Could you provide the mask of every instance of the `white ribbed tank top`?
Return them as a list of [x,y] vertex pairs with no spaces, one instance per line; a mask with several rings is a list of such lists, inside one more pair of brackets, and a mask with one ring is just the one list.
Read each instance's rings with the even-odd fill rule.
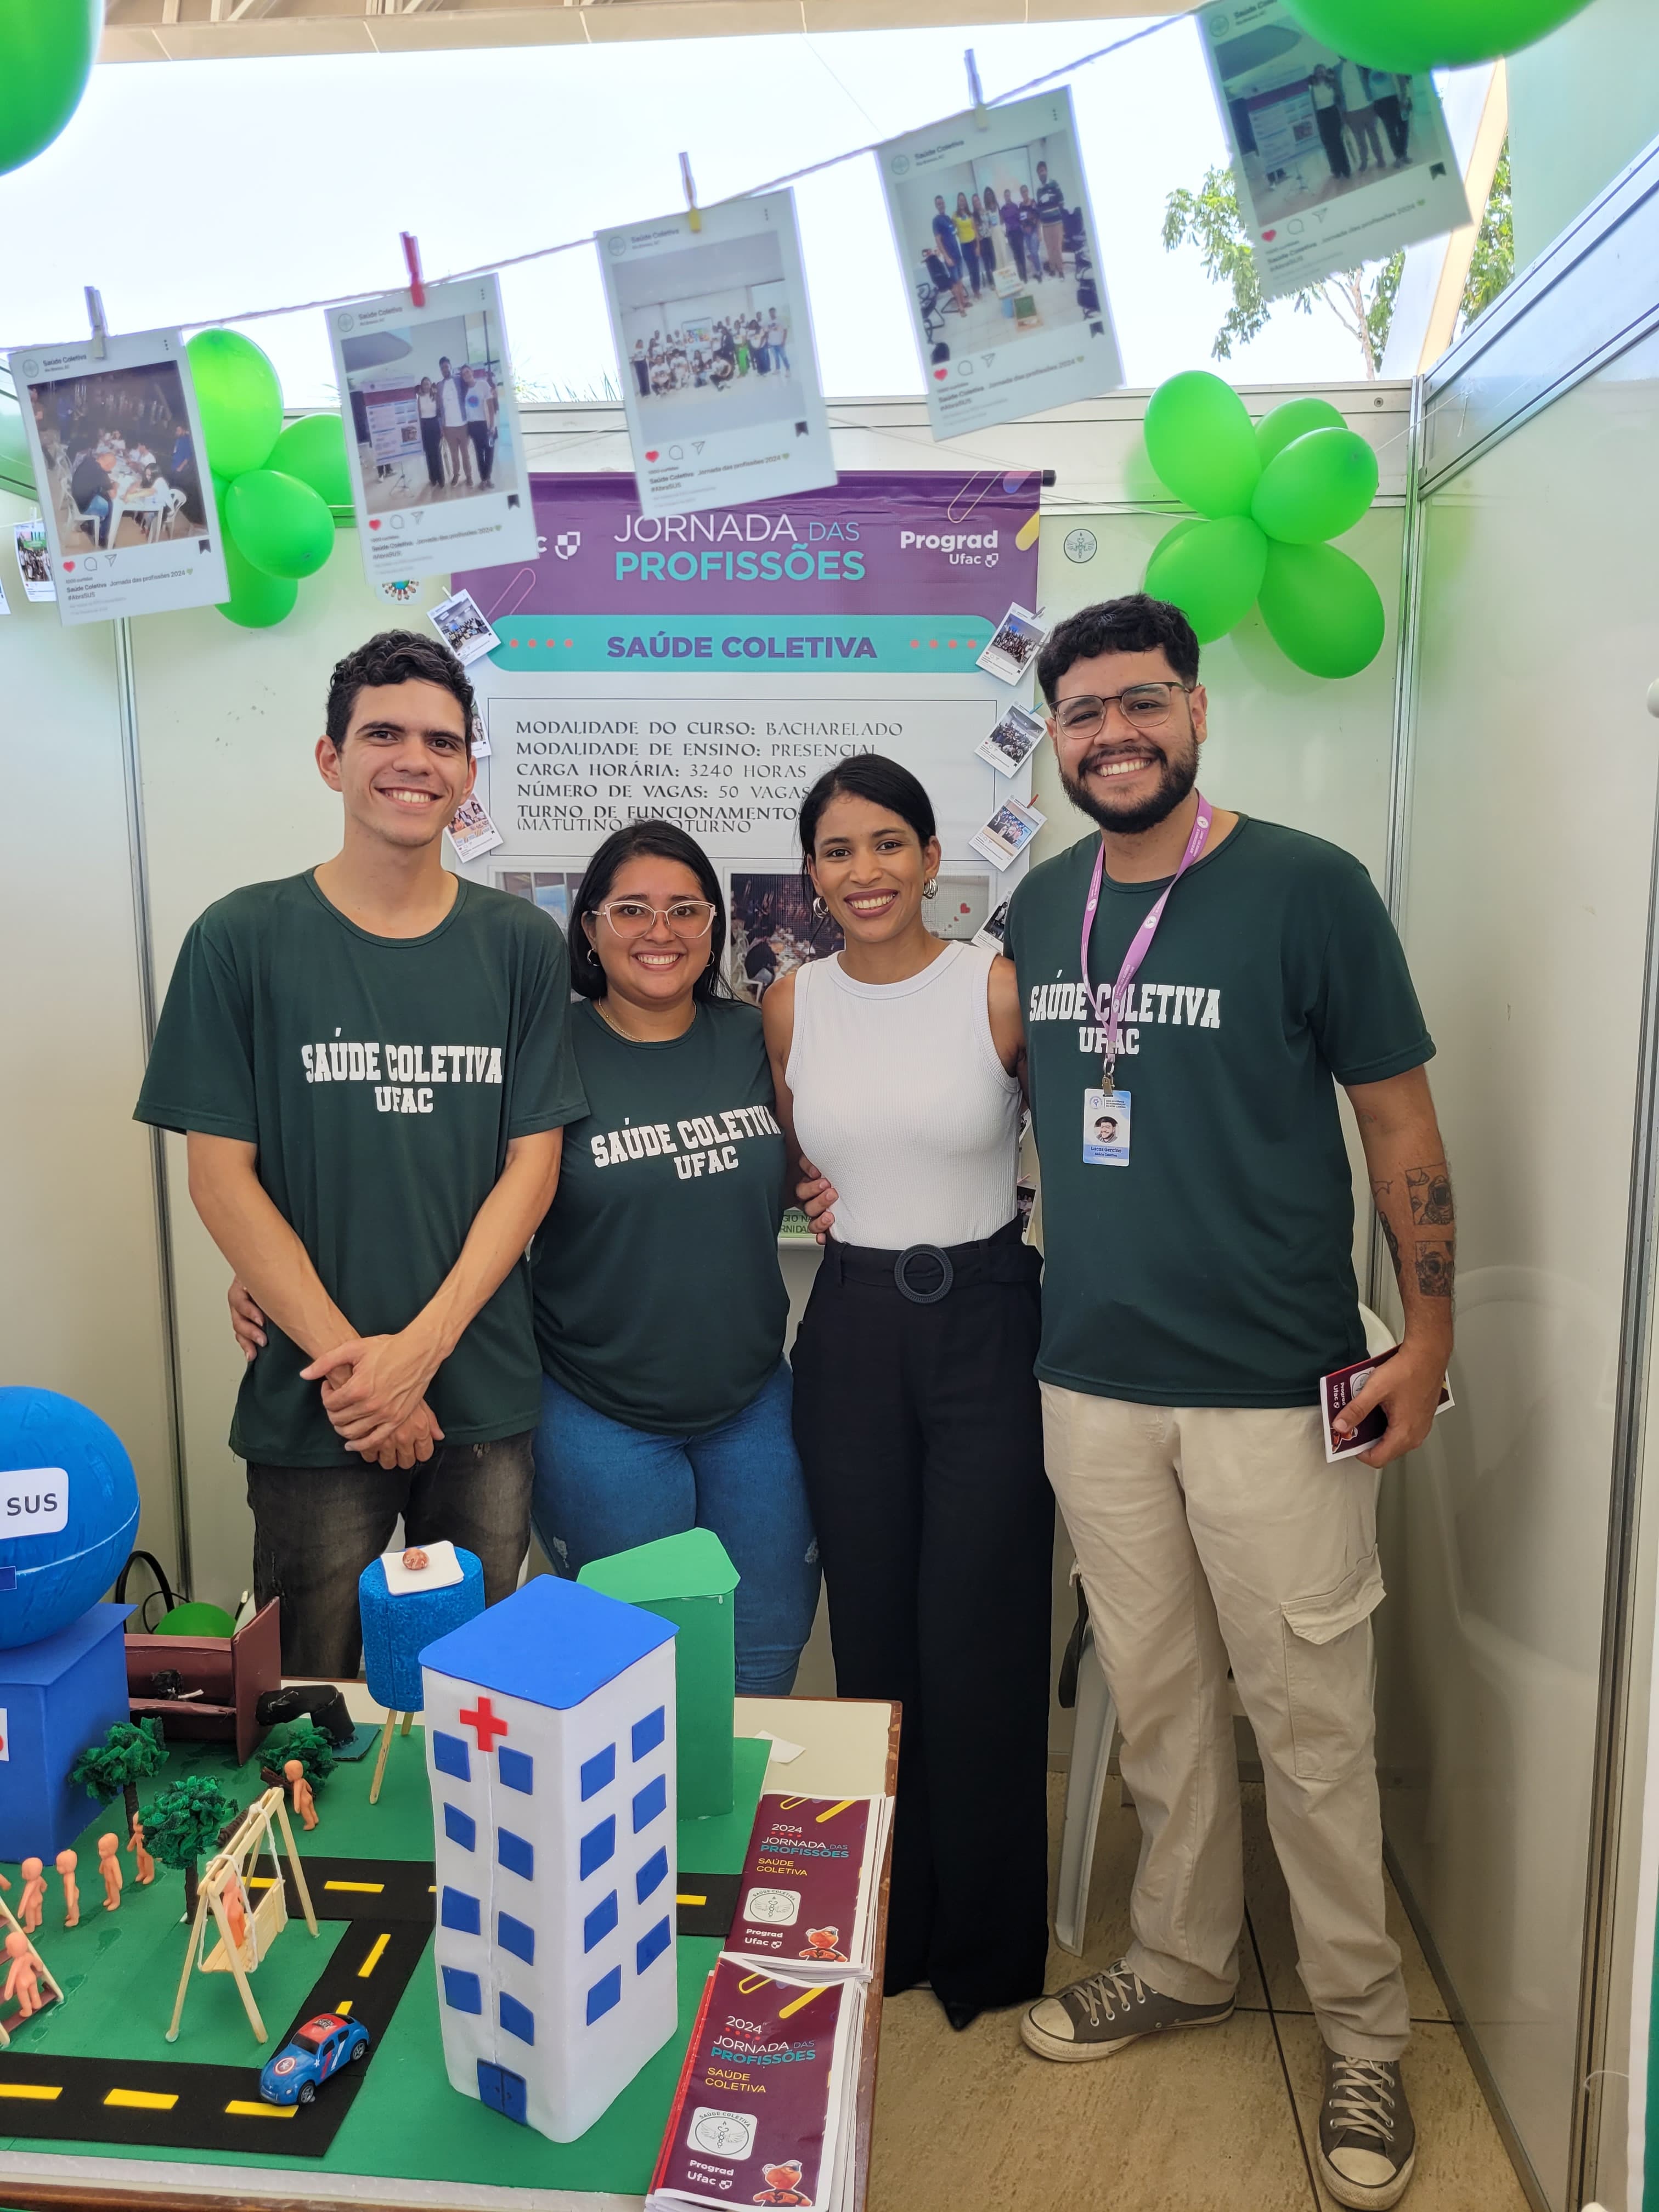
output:
[[871,985],[846,975],[839,955],[805,963],[795,971],[793,1032],[786,1073],[802,1152],[837,1189],[833,1238],[843,1243],[890,1249],[921,1243],[951,1246],[987,1238],[1014,1218],[1021,1086],[1002,1066],[993,1041],[987,997],[993,951],[954,940],[920,974],[893,985]]

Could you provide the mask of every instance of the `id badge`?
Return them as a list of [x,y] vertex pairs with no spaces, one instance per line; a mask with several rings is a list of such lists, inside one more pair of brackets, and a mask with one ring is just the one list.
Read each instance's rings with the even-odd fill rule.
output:
[[1127,1091],[1092,1089],[1085,1091],[1084,1103],[1083,1160],[1086,1165],[1127,1166],[1129,1163],[1131,1135],[1131,1100]]

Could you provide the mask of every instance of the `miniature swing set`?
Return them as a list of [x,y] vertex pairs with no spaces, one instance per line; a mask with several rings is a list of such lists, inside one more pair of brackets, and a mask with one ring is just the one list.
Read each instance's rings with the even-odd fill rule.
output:
[[[231,1972],[257,2040],[263,2045],[270,2039],[247,1980],[288,1923],[287,1899],[273,1823],[279,1825],[289,1867],[309,1931],[315,1937],[319,1932],[281,1789],[268,1789],[249,1808],[222,1850],[214,1856],[201,1880],[191,1936],[167,2040],[177,2041],[191,1973]],[[249,1908],[248,1888],[262,1884],[251,1872],[262,1850],[269,1854],[272,1869],[257,1904]],[[207,1948],[210,1914],[218,1930],[218,1940]]]
[[[38,1949],[3,1898],[0,1896],[0,1920],[3,1920],[5,1935],[15,1933],[24,1938],[40,1983],[50,1992],[52,2000],[60,2004],[64,2002],[64,1992],[42,1959]],[[4,2021],[0,2021],[0,2050],[9,2047],[11,2039]],[[13,2024],[33,2015],[19,2009],[12,2017]],[[0,1941],[0,1961],[6,1957],[3,1942]]]

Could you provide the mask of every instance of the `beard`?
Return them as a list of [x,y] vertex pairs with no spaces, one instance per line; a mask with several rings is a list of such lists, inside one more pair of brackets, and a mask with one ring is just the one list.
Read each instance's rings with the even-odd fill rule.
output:
[[[1157,788],[1145,799],[1133,804],[1114,805],[1096,795],[1080,778],[1074,781],[1063,767],[1060,770],[1061,784],[1070,801],[1103,829],[1118,835],[1133,836],[1161,825],[1195,787],[1198,765],[1198,745],[1191,735],[1177,756],[1159,750],[1161,764]],[[1085,778],[1092,766],[1113,756],[1097,749],[1079,764]]]

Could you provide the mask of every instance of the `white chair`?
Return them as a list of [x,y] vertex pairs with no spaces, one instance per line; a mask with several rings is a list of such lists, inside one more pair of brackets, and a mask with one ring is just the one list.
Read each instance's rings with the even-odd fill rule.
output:
[[[1084,1949],[1089,1891],[1101,1808],[1116,1732],[1116,1710],[1096,1650],[1091,1622],[1085,1624],[1079,1657],[1073,1737],[1066,1790],[1054,1920],[1056,1942],[1062,1949],[1079,1956]],[[1392,1346],[1395,1340],[1382,1319],[1363,1304],[1360,1309],[1368,1351],[1374,1352]],[[1229,1679],[1235,1713],[1243,1711]]]

